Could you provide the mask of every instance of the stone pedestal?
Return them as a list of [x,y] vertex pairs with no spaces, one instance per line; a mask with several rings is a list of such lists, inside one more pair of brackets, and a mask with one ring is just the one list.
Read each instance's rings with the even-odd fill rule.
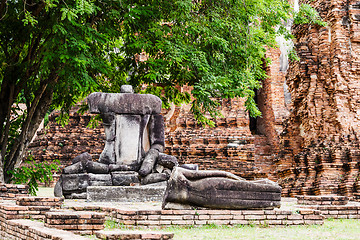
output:
[[87,199],[90,201],[125,202],[141,202],[156,201],[161,202],[163,199],[166,187],[167,186],[155,186],[144,185],[140,186],[100,186],[102,187],[96,186],[89,186],[87,189]]

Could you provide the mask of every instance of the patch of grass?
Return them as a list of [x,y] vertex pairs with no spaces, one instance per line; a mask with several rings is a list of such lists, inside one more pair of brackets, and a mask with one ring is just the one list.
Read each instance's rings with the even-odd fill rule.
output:
[[105,228],[105,230],[118,229],[122,229],[126,227],[124,225],[113,220],[106,220],[104,224]]
[[292,240],[325,239],[344,240],[359,239],[360,233],[360,220],[354,220],[326,220],[323,226],[316,225],[306,226],[283,226],[277,227],[255,226],[246,226],[240,225],[232,227],[226,226],[206,225],[202,227],[186,228],[182,228],[176,227],[164,229],[165,230],[175,232],[174,240],[185,240],[189,239],[202,240],[208,239],[215,240],[248,239],[247,240],[255,239],[254,240],[262,239],[271,240],[277,240],[281,239]]

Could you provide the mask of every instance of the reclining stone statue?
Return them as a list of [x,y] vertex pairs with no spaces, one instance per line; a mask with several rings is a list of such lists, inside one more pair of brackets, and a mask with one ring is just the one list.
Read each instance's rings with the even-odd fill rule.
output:
[[60,179],[56,185],[54,192],[57,197],[62,195],[66,198],[86,198],[86,187],[91,186],[126,186],[140,184],[147,184],[165,181],[169,178],[172,168],[178,165],[176,157],[170,156],[162,153],[164,150],[164,121],[162,115],[160,115],[162,102],[158,97],[148,94],[134,94],[132,86],[126,85],[121,86],[121,93],[102,93],[98,92],[90,94],[87,98],[90,112],[100,114],[103,121],[106,139],[104,149],[97,162],[92,161],[91,155],[87,153],[82,154],[73,159],[72,165],[64,168]]
[[190,170],[178,167],[174,167],[166,189],[162,207],[167,208],[167,203],[175,203],[185,205],[189,207],[203,207],[219,209],[272,209],[276,207],[280,207],[281,195],[281,187],[277,184],[267,179],[252,181],[248,181],[228,172],[220,171],[198,171]]

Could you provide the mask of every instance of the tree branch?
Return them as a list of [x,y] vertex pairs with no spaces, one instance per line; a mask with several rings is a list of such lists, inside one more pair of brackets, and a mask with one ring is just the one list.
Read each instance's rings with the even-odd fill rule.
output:
[[[0,15],[3,15],[0,17],[0,21],[6,16],[8,8],[7,1],[8,0],[1,0],[0,9]],[[5,9],[5,13],[4,11]]]

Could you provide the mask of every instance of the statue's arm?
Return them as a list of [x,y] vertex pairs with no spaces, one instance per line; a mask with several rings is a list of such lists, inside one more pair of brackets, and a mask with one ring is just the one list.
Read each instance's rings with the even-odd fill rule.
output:
[[214,177],[222,177],[237,180],[241,181],[245,181],[245,179],[228,172],[216,170],[209,170],[203,171],[201,170],[197,171],[185,169],[182,168],[178,170],[182,171],[181,172],[187,179],[192,180],[207,178]]

